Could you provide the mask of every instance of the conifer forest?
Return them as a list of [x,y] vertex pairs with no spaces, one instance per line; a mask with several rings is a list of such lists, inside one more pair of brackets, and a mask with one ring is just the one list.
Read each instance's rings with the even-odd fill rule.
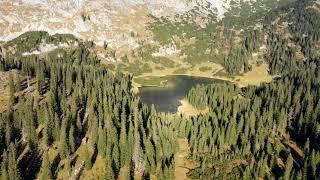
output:
[[[206,27],[198,27],[191,19],[197,16],[197,9],[181,16],[179,21],[151,16],[153,20],[147,27],[157,45],[141,43],[139,48],[134,49],[121,57],[121,62],[107,63],[99,56],[100,49],[105,53],[106,58],[117,59],[118,50],[111,50],[107,42],[100,48],[94,41],[81,39],[72,34],[52,34],[45,31],[28,31],[8,41],[0,41],[0,150],[1,180],[98,179],[114,180],[145,179],[157,180],[186,179],[246,179],[314,180],[320,178],[320,0],[280,0],[283,4],[265,11],[257,8],[257,13],[246,14],[239,8],[229,12],[221,21],[213,16],[207,16],[208,22]],[[155,74],[164,72],[168,69],[174,69],[173,74],[189,74],[191,68],[203,64],[198,73],[212,72],[211,62],[222,69],[214,76],[223,77],[223,81],[193,85],[183,98],[193,110],[200,113],[189,115],[159,111],[156,106],[145,103],[134,90],[137,83],[150,85],[159,84],[163,86],[171,84],[153,75],[146,79],[144,73]],[[268,67],[267,74],[272,80],[255,85],[239,86],[240,81],[248,77],[255,68]],[[173,42],[186,57],[182,61],[153,55],[160,47]],[[45,53],[31,53],[41,51],[44,42],[59,47]],[[173,36],[181,38],[195,38],[194,42],[184,43],[176,41]],[[82,15],[82,21],[92,21],[93,17]],[[140,37],[131,31],[132,38]],[[253,62],[255,56],[262,60]],[[60,44],[70,44],[66,48]],[[238,10],[239,16],[233,15]],[[251,78],[259,75],[251,74]]]

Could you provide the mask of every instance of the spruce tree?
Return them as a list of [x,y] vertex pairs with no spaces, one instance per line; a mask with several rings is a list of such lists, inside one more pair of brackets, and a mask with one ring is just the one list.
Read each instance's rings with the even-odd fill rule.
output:
[[12,142],[9,147],[8,160],[8,177],[13,180],[19,180],[21,179],[18,168],[18,163],[17,161],[16,150],[15,146]]
[[285,170],[284,178],[285,180],[289,180],[291,177],[291,173],[293,166],[293,159],[291,154],[290,153],[286,163]]
[[127,158],[128,152],[128,148],[126,128],[126,118],[125,111],[123,108],[121,116],[121,123],[120,140],[120,148],[121,156],[120,154],[121,163],[121,167],[122,167],[127,164],[125,163],[128,162],[128,156]]
[[51,180],[52,178],[51,166],[50,163],[48,153],[49,152],[45,151],[42,158],[41,170],[40,171],[40,177],[38,177],[42,180]]
[[75,137],[73,136],[75,136],[74,132],[75,134],[74,130],[75,132],[74,127],[74,125],[72,124],[69,131],[69,140],[70,152],[73,153],[75,152]]
[[98,132],[98,153],[103,157],[105,157],[106,147],[107,146],[106,143],[106,134],[104,130],[101,126],[100,124]]
[[103,179],[108,180],[114,180],[116,178],[115,175],[115,174],[112,167],[112,161],[110,157],[111,154],[107,152],[109,152],[107,149],[106,156],[104,171],[104,175]]
[[1,171],[1,180],[5,180],[9,179],[8,176],[7,164],[8,160],[7,157],[7,153],[8,152],[4,151],[2,156]]

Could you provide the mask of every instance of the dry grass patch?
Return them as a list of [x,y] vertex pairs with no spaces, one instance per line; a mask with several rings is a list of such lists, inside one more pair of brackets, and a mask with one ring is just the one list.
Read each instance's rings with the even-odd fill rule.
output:
[[8,104],[9,103],[10,95],[8,83],[9,83],[9,76],[12,75],[14,79],[18,76],[19,76],[18,72],[14,70],[10,70],[12,71],[1,72],[0,70],[0,112],[1,112],[5,111]]
[[259,67],[255,64],[252,65],[252,71],[246,73],[241,76],[236,76],[235,78],[236,83],[241,87],[244,87],[250,85],[254,85],[258,86],[262,83],[269,83],[272,81],[272,77],[269,73],[268,70],[269,68],[267,64],[266,63],[262,63]]
[[[213,63],[208,63],[210,62],[206,63],[203,63],[196,66],[186,65],[176,67],[172,68],[156,69],[156,65],[154,64],[150,64],[151,69],[152,67],[152,72],[150,73],[144,73],[141,75],[134,77],[137,79],[139,79],[149,77],[161,77],[171,75],[183,75],[200,77],[213,78],[213,75],[217,72],[224,68],[221,65]],[[205,71],[201,71],[198,69],[202,67],[210,67],[210,70]],[[177,73],[177,70],[182,69],[180,68],[185,68],[186,70],[185,72],[181,73]],[[140,85],[145,85],[136,81],[134,82]]]
[[9,96],[10,98],[9,94],[9,90],[10,89],[6,88],[2,90],[0,90],[0,95],[1,93],[0,98],[0,112],[6,111],[5,110],[9,101]]
[[0,95],[1,93],[0,98],[0,112],[2,112],[5,108],[8,103],[9,99],[9,89],[7,85],[8,84],[9,74],[6,72],[0,72]]
[[126,176],[128,169],[127,167],[124,167],[120,168],[120,170],[119,175],[117,179],[120,180],[125,180],[126,178]]
[[103,176],[105,164],[105,160],[100,156],[98,155],[96,160],[93,166],[90,170],[84,170],[82,174],[80,179],[87,180],[94,180],[103,179],[102,174]]
[[146,86],[165,86],[167,80],[162,78],[158,76],[149,76],[145,77],[139,77],[134,79],[135,82],[141,85]]
[[177,114],[181,114],[186,117],[197,116],[197,115],[206,114],[209,112],[209,108],[208,107],[203,110],[200,110],[191,105],[187,100],[182,100],[180,101],[181,105],[178,107],[178,111]]

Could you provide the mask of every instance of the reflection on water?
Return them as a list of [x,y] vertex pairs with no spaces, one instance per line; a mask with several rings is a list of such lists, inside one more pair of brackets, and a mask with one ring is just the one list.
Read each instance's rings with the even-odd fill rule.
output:
[[169,112],[174,113],[177,111],[177,107],[181,104],[179,101],[183,99],[192,87],[198,84],[209,84],[219,82],[222,80],[210,79],[212,78],[197,77],[189,76],[178,75],[174,76],[166,76],[161,78],[167,80],[166,87],[143,87],[139,88],[139,94],[138,94],[143,102],[149,105],[154,104],[157,110],[163,112]]

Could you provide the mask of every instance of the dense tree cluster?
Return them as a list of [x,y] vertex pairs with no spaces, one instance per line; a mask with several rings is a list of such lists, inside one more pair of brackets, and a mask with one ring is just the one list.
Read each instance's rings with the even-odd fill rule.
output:
[[[306,60],[313,61],[318,64],[320,55],[319,53],[320,31],[319,32],[320,24],[319,17],[320,13],[317,9],[311,7],[318,7],[319,5],[312,0],[301,0],[273,12],[265,18],[265,28],[268,35],[268,39],[267,43],[268,47],[268,51],[266,55],[266,58],[269,63],[271,74],[277,74],[286,73],[292,71],[296,67],[297,59],[297,52],[300,51],[303,55],[303,59],[300,59],[300,63]],[[280,32],[277,29],[282,26],[287,26],[287,32]],[[291,12],[278,20],[276,23],[275,20],[279,14],[284,14],[288,12]]]
[[[55,178],[57,173],[48,160],[48,155],[45,151],[58,143],[59,156],[61,160],[70,158],[80,146],[86,147],[84,154],[86,169],[90,169],[95,160],[92,152],[96,152],[100,156],[104,158],[106,165],[105,172],[100,176],[109,179],[116,179],[121,167],[127,167],[137,173],[143,173],[145,177],[156,171],[157,167],[161,167],[163,180],[173,176],[174,154],[176,150],[173,132],[166,129],[171,125],[165,118],[160,118],[153,109],[152,111],[131,94],[131,77],[119,73],[113,74],[104,67],[98,64],[99,62],[82,43],[78,48],[70,51],[64,51],[63,57],[51,55],[46,59],[40,59],[36,56],[29,56],[25,58],[8,58],[3,61],[3,70],[16,69],[20,70],[30,78],[36,79],[36,84],[26,88],[27,94],[33,92],[33,96],[19,96],[16,102],[10,101],[11,105],[7,112],[1,114],[0,135],[3,170],[2,175],[17,179],[13,177],[33,178],[37,176],[41,179]],[[15,151],[23,149],[26,144],[31,149],[35,158],[41,155],[42,163],[38,165],[31,164],[31,170],[24,167],[25,162],[30,162],[30,157],[25,156],[18,163]],[[11,81],[10,86],[14,86],[15,82]],[[12,92],[11,97],[16,93]]]
[[[43,32],[27,33],[5,44],[5,49],[11,49],[4,58],[0,57],[0,69],[4,71],[16,69],[26,78],[21,79],[10,76],[8,87],[10,96],[7,110],[0,114],[0,129],[1,179],[57,179],[62,171],[72,178],[78,178],[82,171],[92,171],[98,163],[102,164],[103,170],[93,172],[100,179],[116,179],[121,175],[128,180],[138,176],[149,180],[153,175],[160,179],[175,179],[175,173],[177,146],[177,138],[186,138],[190,146],[190,154],[189,159],[194,161],[196,166],[187,174],[194,179],[319,179],[320,175],[320,78],[319,35],[319,12],[312,8],[313,0],[303,0],[275,11],[265,18],[263,29],[250,31],[239,46],[233,46],[224,63],[228,73],[235,74],[250,70],[248,56],[257,51],[264,41],[262,37],[266,34],[267,44],[266,59],[269,64],[271,73],[280,75],[273,82],[256,87],[248,87],[240,88],[230,83],[220,83],[209,85],[199,85],[191,89],[185,98],[197,109],[210,109],[207,114],[188,118],[157,112],[154,107],[148,107],[132,94],[131,85],[132,77],[118,72],[112,72],[101,64],[92,50],[93,42],[84,43],[62,35],[51,36]],[[44,39],[51,43],[77,41],[72,48],[55,50],[44,56],[31,55],[22,57],[21,53],[32,50],[41,43]],[[298,49],[302,52],[304,59],[299,61],[296,54]],[[79,167],[74,164],[79,155],[82,160]],[[232,40],[232,31],[226,31],[227,39]],[[285,24],[287,28],[279,30],[279,26],[283,27],[283,22],[293,22]],[[207,44],[200,44],[203,48],[207,49]],[[206,36],[211,37],[211,33],[207,32]]]
[[238,74],[241,72],[247,72],[251,70],[251,66],[248,61],[253,52],[257,52],[259,48],[262,41],[261,34],[258,30],[253,30],[255,31],[250,32],[245,36],[243,41],[241,43],[240,47],[235,47],[231,44],[232,45],[230,50],[227,56],[225,57],[224,62],[224,66],[227,72],[231,74]]
[[[233,85],[221,84],[217,84],[206,86],[198,86],[190,91],[188,97],[189,102],[195,106],[201,108],[205,106],[210,107],[210,114],[206,116],[202,116],[195,118],[191,121],[181,121],[180,132],[189,139],[192,149],[191,157],[195,160],[201,163],[201,167],[191,174],[196,177],[208,177],[212,178],[217,177],[223,178],[226,172],[230,171],[229,167],[220,167],[224,164],[233,163],[242,160],[243,166],[238,167],[236,173],[233,173],[229,176],[238,178],[245,177],[248,179],[279,177],[289,176],[284,179],[290,179],[297,176],[312,179],[319,177],[320,155],[320,90],[320,71],[315,64],[311,62],[299,67],[299,71],[295,71],[286,77],[280,79],[275,82],[258,88],[252,87],[241,89],[237,88]],[[291,140],[297,142],[298,146],[303,147],[303,155],[299,154],[299,150],[289,146]],[[288,166],[282,168],[279,164],[279,159],[284,160]],[[293,157],[294,163],[291,162]]]
[[[266,57],[270,65],[270,73],[282,75],[271,84],[265,84],[260,87],[249,87],[240,89],[230,84],[217,84],[206,86],[198,86],[192,89],[187,96],[188,101],[193,105],[199,108],[210,107],[209,115],[197,117],[190,121],[181,121],[180,130],[183,136],[188,138],[191,148],[191,157],[201,165],[189,174],[195,178],[226,178],[226,174],[231,178],[258,179],[258,178],[269,179],[273,177],[287,179],[318,179],[320,175],[320,66],[320,59],[315,50],[318,39],[319,30],[318,26],[319,22],[319,12],[309,8],[307,12],[305,8],[311,6],[312,1],[300,1],[288,7],[278,11],[273,15],[267,17],[265,27],[268,31],[268,50]],[[277,32],[278,26],[272,23],[278,14],[290,11],[292,12],[284,16],[285,21],[293,22],[289,27],[289,32]],[[300,46],[305,59],[299,61],[295,54],[297,50]],[[287,35],[288,33],[294,34],[290,39]],[[269,27],[268,23],[273,24]],[[304,39],[302,42],[299,37]]]

